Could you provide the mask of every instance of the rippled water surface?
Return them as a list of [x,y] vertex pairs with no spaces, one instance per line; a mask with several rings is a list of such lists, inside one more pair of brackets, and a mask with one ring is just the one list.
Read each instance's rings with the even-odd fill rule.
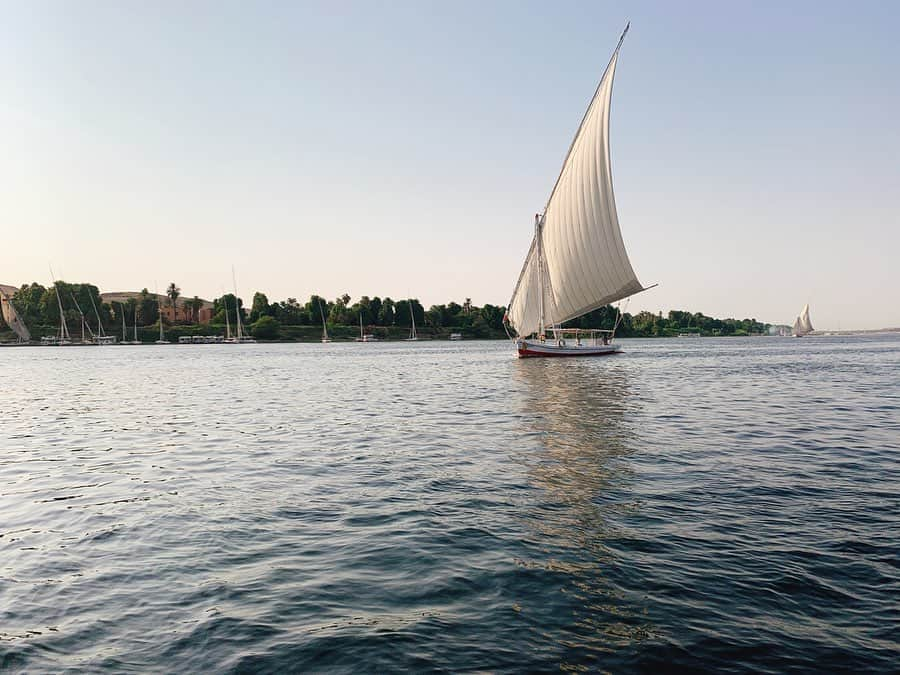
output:
[[0,464],[0,670],[230,671],[563,670],[658,671],[661,667],[742,671],[835,670],[892,671],[900,658],[900,336],[625,341],[626,354],[598,359],[517,360],[504,342],[2,349]]

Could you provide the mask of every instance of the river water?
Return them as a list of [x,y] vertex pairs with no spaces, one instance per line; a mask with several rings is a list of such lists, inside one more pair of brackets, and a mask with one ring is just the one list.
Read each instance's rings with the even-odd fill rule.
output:
[[900,662],[900,336],[625,340],[625,355],[592,359],[518,360],[504,342],[2,348],[0,464],[0,670],[190,672],[561,670],[657,671],[663,668],[771,672],[822,670],[892,671]]

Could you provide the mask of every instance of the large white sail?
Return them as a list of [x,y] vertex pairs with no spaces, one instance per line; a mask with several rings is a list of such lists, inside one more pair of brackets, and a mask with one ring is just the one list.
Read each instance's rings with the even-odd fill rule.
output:
[[557,325],[610,303],[644,290],[633,270],[624,247],[615,206],[610,158],[609,124],[612,87],[619,50],[622,43],[620,39],[575,137],[543,214],[538,220],[534,239],[508,309],[508,321],[522,337],[540,331],[543,327]]

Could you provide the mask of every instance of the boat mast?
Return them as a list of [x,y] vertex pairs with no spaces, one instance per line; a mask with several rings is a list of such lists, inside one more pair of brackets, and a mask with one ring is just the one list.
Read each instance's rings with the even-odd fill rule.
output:
[[52,269],[52,265],[48,264],[53,282],[58,304],[60,315],[59,341],[69,338],[69,336],[65,320],[63,308],[61,301],[59,286]]
[[536,214],[535,219],[536,262],[537,265],[539,294],[539,337],[543,339],[545,332],[544,284],[542,253],[542,237],[541,232],[543,219],[540,214]]
[[223,293],[223,303],[225,307],[226,329],[226,339],[229,340],[231,339],[231,335],[229,315],[228,314],[229,310],[227,306],[227,301]]
[[122,341],[124,344],[127,340],[127,330],[125,318],[125,310],[124,303],[120,302],[120,306],[122,309],[122,320],[123,334]]
[[411,318],[411,333],[410,337],[413,339],[416,339],[416,328],[415,324],[413,304],[410,298],[409,303]]
[[237,293],[236,280],[234,268],[232,265],[232,271],[234,291],[236,305],[235,309],[236,313],[236,338],[239,343],[242,339],[242,328],[240,316],[240,305]]
[[92,293],[89,292],[89,295],[91,302],[93,308],[98,322],[98,334],[100,337],[104,337],[104,333],[99,314],[96,304],[94,301]]
[[159,327],[159,339],[160,341],[164,340],[163,324],[161,308],[161,299],[158,293],[157,295],[158,305]]
[[59,339],[61,340],[67,338],[67,330],[64,317],[63,309],[59,292],[59,288],[54,280],[55,288],[58,304],[60,315],[60,320]]
[[93,332],[87,324],[86,319],[84,313],[81,309],[79,304],[73,293],[70,293],[70,297],[71,297],[75,306],[81,317],[81,339],[83,344],[85,341],[85,328],[87,327],[88,332],[90,332],[93,338]]

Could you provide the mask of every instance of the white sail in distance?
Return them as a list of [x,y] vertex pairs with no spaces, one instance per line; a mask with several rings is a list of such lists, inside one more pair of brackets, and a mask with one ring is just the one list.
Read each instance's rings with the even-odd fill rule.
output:
[[611,171],[609,130],[612,87],[620,47],[627,31],[626,27],[576,134],[543,214],[539,216],[533,241],[507,311],[508,321],[522,337],[542,330],[544,326],[558,325],[598,308],[644,290],[631,265],[623,243],[616,210]]
[[809,313],[809,306],[810,305],[806,304],[803,309],[799,317],[800,325],[801,330],[805,333],[809,333],[815,331],[811,323]]
[[797,336],[803,336],[815,331],[811,323],[809,315],[809,305],[806,304],[800,314],[795,320],[792,330],[792,333]]

